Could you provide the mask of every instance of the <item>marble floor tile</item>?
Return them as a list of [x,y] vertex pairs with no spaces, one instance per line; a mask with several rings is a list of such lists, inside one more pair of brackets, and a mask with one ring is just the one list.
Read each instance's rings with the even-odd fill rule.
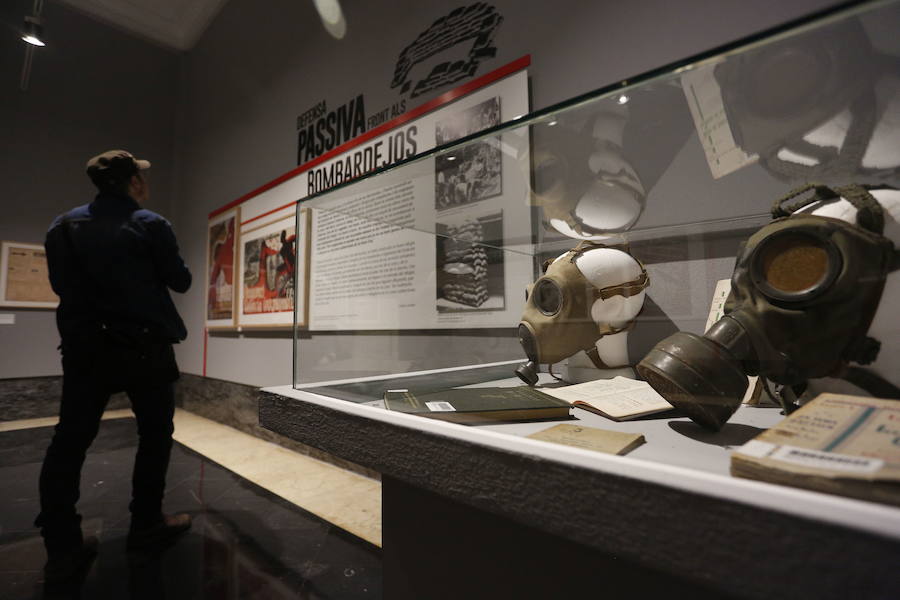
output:
[[183,410],[178,409],[175,418],[175,440],[233,471],[248,480],[377,546],[381,545],[381,483],[307,456],[302,455]]
[[[42,427],[55,426],[58,422],[58,416],[46,417],[27,419],[12,421],[0,421],[0,432],[37,428]],[[134,416],[131,409],[118,409],[105,411],[102,417],[103,420],[125,418]]]
[[[137,565],[128,560],[125,544],[130,518],[127,508],[136,440],[133,420],[123,419],[103,424],[83,468],[81,511],[85,535],[96,535],[100,543],[99,554],[82,584],[63,597],[99,599],[145,598],[175,600],[199,598],[322,599],[381,598],[381,549],[300,507],[278,493],[262,487],[178,442],[172,449],[165,503],[166,512],[189,512],[195,518],[191,531],[156,561]],[[41,568],[45,559],[42,540],[32,524],[38,504],[37,481],[43,453],[54,431],[47,427],[11,430],[0,434],[0,598],[14,600],[46,597]],[[305,462],[294,470],[306,474],[311,482],[321,478],[322,464]],[[374,498],[379,482],[361,478],[369,483],[357,494],[373,496],[367,503],[380,506],[380,493]],[[247,454],[264,459],[273,455],[253,448]],[[357,503],[350,501],[348,511],[365,516]],[[276,463],[279,468],[293,468],[280,454]],[[328,485],[317,485],[318,496],[327,497]],[[193,427],[210,433],[204,423],[194,420]],[[242,469],[253,472],[252,462],[244,462]],[[212,437],[225,435],[229,432],[217,429]],[[331,505],[341,505],[341,500],[334,498]],[[232,444],[244,443],[232,437]]]
[[[175,440],[256,484],[377,546],[381,545],[381,509],[380,482],[287,449],[178,408],[175,420]],[[107,503],[127,502],[130,496],[130,480],[133,461],[132,438],[113,434],[99,437],[92,446],[91,452],[95,459],[86,463],[83,475],[82,500]],[[41,461],[49,438],[44,445],[21,444],[20,440],[29,435],[25,430],[55,425],[57,418],[0,422],[0,431],[20,432],[0,439],[0,462],[9,465]],[[214,496],[222,490],[210,482],[211,473],[206,476],[205,486],[194,490],[169,478],[168,485],[169,492],[183,497],[187,505],[202,506],[203,489]],[[135,434],[135,427],[131,410],[127,409],[105,412],[104,419],[123,419],[115,423],[102,425],[101,430],[114,428],[120,433],[130,431]],[[7,490],[14,498],[34,493],[37,486],[36,477],[11,477],[12,488]],[[200,469],[202,458],[185,455],[181,458],[173,455],[173,461],[184,460]]]

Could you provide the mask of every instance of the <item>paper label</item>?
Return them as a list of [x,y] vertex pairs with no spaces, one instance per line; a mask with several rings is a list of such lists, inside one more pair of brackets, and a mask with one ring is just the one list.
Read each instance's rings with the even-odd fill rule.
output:
[[[724,316],[724,307],[727,299],[731,291],[731,279],[722,279],[717,282],[714,292],[704,332],[709,330],[711,326]],[[742,400],[742,404],[761,404],[762,390],[757,387],[758,376],[750,376],[748,379],[748,388]],[[769,401],[764,404],[771,404]]]
[[718,280],[715,288],[704,332],[709,330],[712,325],[724,316],[724,306],[731,290],[731,279]]
[[455,411],[455,409],[449,402],[441,401],[434,401],[430,402],[425,403],[428,409],[433,412],[446,412]]
[[761,458],[766,456],[772,452],[777,447],[773,444],[756,440],[751,440],[736,450],[737,453],[757,458]]
[[718,179],[758,160],[758,156],[747,154],[735,142],[722,98],[721,89],[714,75],[715,63],[691,70],[681,75],[681,83],[694,121],[698,136],[705,153],[713,178]]
[[781,446],[768,457],[772,459],[814,468],[854,473],[873,473],[884,467],[884,461],[880,459],[825,452],[789,446]]

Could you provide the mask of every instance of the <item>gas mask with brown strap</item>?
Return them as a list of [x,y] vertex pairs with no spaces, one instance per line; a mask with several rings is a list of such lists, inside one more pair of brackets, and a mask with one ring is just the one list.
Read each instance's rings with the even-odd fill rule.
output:
[[614,327],[607,323],[596,323],[590,314],[596,300],[605,300],[618,295],[627,298],[638,294],[649,285],[649,278],[643,265],[636,259],[642,273],[635,280],[598,289],[586,278],[576,264],[576,260],[587,251],[600,248],[608,248],[627,252],[627,247],[606,245],[593,242],[583,242],[556,261],[546,261],[543,274],[527,291],[526,305],[518,329],[518,338],[529,361],[517,368],[516,374],[529,385],[537,384],[538,364],[553,364],[584,350],[597,368],[606,368],[597,352],[596,343],[601,337],[627,331],[633,324],[633,319],[622,327]]
[[[680,331],[657,344],[637,366],[637,371],[659,393],[697,423],[718,431],[737,409],[748,385],[747,375],[760,375],[768,390],[767,380],[786,386],[803,387],[810,378],[840,377],[850,362],[868,364],[874,360],[881,344],[867,335],[888,274],[900,266],[892,241],[882,235],[884,224],[883,208],[864,186],[852,185],[835,189],[812,185],[801,188],[775,203],[773,210],[774,221],[749,237],[738,256],[732,280],[732,290],[725,307],[725,315],[702,336]],[[843,197],[858,209],[857,226],[839,219],[795,212],[815,202]],[[784,201],[814,189],[814,195],[787,209]],[[779,398],[788,413],[796,407]]]

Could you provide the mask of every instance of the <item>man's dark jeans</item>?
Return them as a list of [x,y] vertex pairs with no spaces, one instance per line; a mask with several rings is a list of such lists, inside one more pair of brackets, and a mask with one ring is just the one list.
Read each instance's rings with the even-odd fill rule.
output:
[[99,347],[96,343],[63,345],[63,391],[60,410],[60,420],[46,455],[40,477],[41,512],[34,524],[41,527],[48,553],[61,552],[80,546],[82,541],[81,518],[75,507],[80,495],[81,470],[87,450],[97,434],[102,415],[112,392],[124,390],[130,399],[138,426],[139,442],[133,473],[131,510],[133,523],[152,523],[160,518],[166,475],[172,443],[174,404],[174,387],[169,377],[162,377],[160,381],[127,382],[120,379],[120,369],[103,365],[110,349]]

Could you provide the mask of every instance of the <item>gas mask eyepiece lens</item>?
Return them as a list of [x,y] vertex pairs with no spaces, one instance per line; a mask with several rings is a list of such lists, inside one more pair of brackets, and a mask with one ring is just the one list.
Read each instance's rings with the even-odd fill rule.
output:
[[544,315],[552,316],[558,313],[562,306],[562,292],[557,283],[550,279],[539,279],[536,283],[532,291],[534,304]]
[[804,233],[785,231],[784,235],[774,235],[759,246],[752,261],[751,271],[754,284],[766,295],[777,300],[791,301],[806,300],[818,295],[829,287],[839,273],[842,263],[840,252],[829,242]]

